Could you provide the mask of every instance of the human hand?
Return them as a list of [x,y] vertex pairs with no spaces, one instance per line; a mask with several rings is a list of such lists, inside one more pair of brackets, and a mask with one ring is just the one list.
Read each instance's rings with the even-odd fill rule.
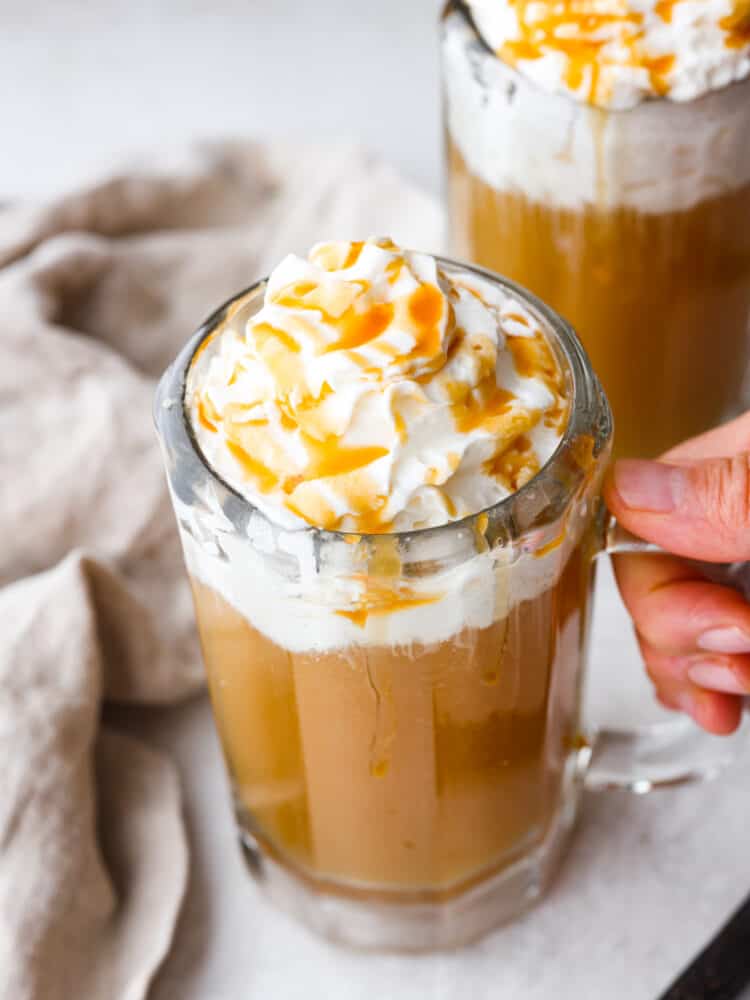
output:
[[737,728],[742,714],[742,696],[750,693],[750,606],[738,591],[709,581],[690,560],[725,563],[750,560],[750,411],[738,419],[675,447],[658,462],[625,459],[616,463],[605,486],[606,503],[620,524],[631,532],[660,546],[675,555],[627,555],[614,558],[615,571],[622,598],[633,620],[644,661],[659,700],[667,707],[685,712],[710,733],[728,734]]

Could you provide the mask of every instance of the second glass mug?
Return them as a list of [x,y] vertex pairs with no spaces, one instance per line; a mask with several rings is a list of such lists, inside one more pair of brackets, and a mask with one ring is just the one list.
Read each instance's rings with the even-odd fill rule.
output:
[[718,424],[742,409],[742,388],[750,353],[750,78],[686,103],[654,98],[627,110],[604,110],[544,89],[504,62],[482,41],[466,4],[452,1],[443,16],[441,43],[447,146],[451,252],[513,278],[539,296],[573,323],[605,388],[617,422],[616,454],[654,458],[679,442]]
[[263,303],[264,281],[222,306],[196,333],[160,380],[154,413],[194,598],[215,718],[228,769],[241,841],[250,868],[271,898],[322,935],[360,947],[415,950],[458,946],[516,915],[540,896],[552,876],[572,827],[582,784],[637,788],[712,772],[730,750],[727,742],[701,735],[697,729],[587,734],[580,716],[595,555],[619,545],[601,501],[599,489],[611,449],[612,421],[606,398],[574,333],[565,322],[528,292],[488,272],[441,260],[448,274],[471,270],[517,298],[536,319],[557,357],[571,401],[570,421],[555,455],[530,482],[492,508],[458,522],[410,533],[363,536],[315,529],[283,530],[221,480],[198,451],[185,408],[193,379],[212,354],[212,338],[227,322],[241,323]]

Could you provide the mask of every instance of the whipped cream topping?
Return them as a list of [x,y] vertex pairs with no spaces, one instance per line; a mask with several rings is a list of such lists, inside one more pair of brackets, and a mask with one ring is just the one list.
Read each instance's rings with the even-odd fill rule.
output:
[[430,256],[402,250],[388,240],[318,244],[306,259],[290,255],[271,273],[262,308],[248,319],[230,316],[190,367],[186,400],[197,441],[212,468],[274,522],[288,528],[312,525],[332,530],[379,533],[436,526],[478,512],[517,490],[553,455],[569,417],[563,377],[541,329],[527,308],[493,284],[463,270],[450,271]]
[[750,4],[745,0],[468,0],[476,25],[487,44],[506,62],[514,66],[545,89],[566,93],[585,103],[616,110],[632,107],[645,98],[664,96],[676,101],[688,101],[750,75]]
[[[702,202],[735,191],[750,182],[750,78],[689,103],[660,100],[646,101],[628,113],[597,114],[589,105],[542,87],[485,49],[477,39],[475,30],[461,13],[453,12],[445,20],[441,46],[447,126],[450,139],[473,175],[498,192],[521,193],[531,201],[579,212],[589,204],[601,211],[624,207],[643,213],[683,212]],[[474,197],[460,184],[452,184],[452,199]],[[461,214],[474,210],[459,203]],[[502,0],[493,0],[493,6],[504,6]],[[456,247],[458,253],[467,255],[466,248]]]

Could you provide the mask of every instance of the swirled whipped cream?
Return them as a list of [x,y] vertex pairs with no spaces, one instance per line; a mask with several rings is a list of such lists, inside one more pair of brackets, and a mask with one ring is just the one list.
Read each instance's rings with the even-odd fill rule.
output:
[[569,415],[564,380],[543,333],[529,311],[499,287],[467,271],[448,269],[431,256],[402,250],[386,239],[361,241],[317,244],[306,258],[288,255],[270,275],[262,307],[247,319],[241,312],[227,319],[205,351],[195,358],[188,383],[187,405],[198,444],[214,470],[272,520],[290,529],[306,525],[352,532],[382,533],[436,526],[481,511],[519,488],[549,459],[559,442]]
[[615,109],[629,108],[649,97],[664,96],[676,101],[687,101],[750,75],[750,3],[746,0],[468,0],[476,25],[486,42],[501,58],[547,89],[570,94],[584,103]]

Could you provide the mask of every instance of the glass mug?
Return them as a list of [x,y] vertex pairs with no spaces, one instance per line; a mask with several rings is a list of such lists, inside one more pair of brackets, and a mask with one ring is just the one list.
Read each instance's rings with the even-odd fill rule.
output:
[[502,61],[481,39],[465,4],[454,2],[444,12],[441,43],[451,247],[456,255],[506,275],[531,290],[569,320],[579,334],[607,393],[618,427],[616,454],[651,458],[735,414],[740,407],[750,345],[750,78],[686,103],[654,98],[628,110],[606,111],[545,90]]
[[408,950],[457,946],[514,916],[539,897],[551,877],[572,827],[582,783],[637,787],[713,771],[729,752],[729,742],[705,737],[689,724],[678,731],[585,735],[580,717],[595,554],[634,543],[615,539],[600,497],[601,480],[611,451],[612,423],[607,401],[574,332],[561,318],[519,286],[479,269],[441,260],[448,274],[471,270],[516,297],[535,316],[559,361],[571,402],[570,422],[555,455],[529,483],[489,510],[441,527],[399,534],[365,536],[313,529],[283,530],[221,480],[201,456],[184,409],[194,375],[212,354],[212,339],[228,318],[242,322],[263,304],[264,281],[222,306],[191,339],[160,381],[154,413],[191,584],[215,718],[229,773],[240,837],[250,869],[271,898],[321,934],[356,946]]

